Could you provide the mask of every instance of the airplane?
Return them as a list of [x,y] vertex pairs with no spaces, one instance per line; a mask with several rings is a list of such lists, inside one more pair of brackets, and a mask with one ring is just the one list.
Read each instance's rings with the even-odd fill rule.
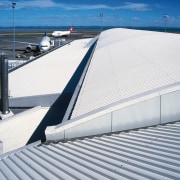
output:
[[25,50],[27,53],[33,51],[33,46],[35,46],[37,51],[42,52],[48,51],[52,45],[52,43],[50,39],[51,38],[47,36],[46,32],[45,31],[45,35],[44,35],[39,43],[24,42],[20,41],[10,41],[6,40],[6,42],[13,42],[21,44],[25,44],[27,45],[25,49]]
[[39,52],[44,52],[49,50],[51,46],[52,42],[51,44],[50,36],[49,38],[45,32],[45,35],[44,35],[39,43],[33,43],[27,42],[15,41],[16,43],[27,44],[26,51],[27,52],[31,52],[33,48],[32,46],[35,46],[37,50],[41,51]]
[[75,27],[71,26],[69,30],[70,31],[54,31],[52,34],[53,37],[61,37],[70,35],[73,31],[73,28]]

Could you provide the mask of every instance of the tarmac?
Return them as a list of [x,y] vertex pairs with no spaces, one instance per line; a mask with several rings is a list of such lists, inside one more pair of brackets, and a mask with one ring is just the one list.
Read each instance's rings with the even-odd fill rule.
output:
[[[13,60],[13,32],[1,32],[0,35],[0,54],[4,53],[6,54],[8,59],[11,60]],[[15,35],[15,41],[20,41],[25,42],[36,43],[38,44],[41,40],[44,35],[44,33],[36,32],[16,32]],[[99,31],[75,31],[69,36],[60,38],[55,38],[51,36],[51,33],[53,32],[48,32],[47,34],[51,39],[52,40],[60,40],[63,38],[68,42],[69,41],[70,41],[83,38],[89,38],[94,37],[100,33]],[[17,43],[15,43],[15,60],[29,60],[31,56],[37,56],[39,53],[34,49],[30,52],[26,52],[25,50],[27,46],[28,45]],[[53,46],[50,50],[52,51]]]

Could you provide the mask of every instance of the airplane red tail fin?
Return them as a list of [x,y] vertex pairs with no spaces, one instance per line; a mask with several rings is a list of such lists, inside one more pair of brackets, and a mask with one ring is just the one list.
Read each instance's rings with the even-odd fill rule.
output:
[[73,31],[74,26],[71,26],[69,31],[70,31],[71,34]]

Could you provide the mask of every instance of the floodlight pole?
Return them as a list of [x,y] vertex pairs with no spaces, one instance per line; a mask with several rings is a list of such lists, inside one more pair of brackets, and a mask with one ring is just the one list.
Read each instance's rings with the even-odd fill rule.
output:
[[14,15],[14,11],[16,4],[15,2],[12,2],[13,16],[13,60],[15,60],[15,28]]
[[164,19],[164,30],[166,33],[167,23],[167,19],[168,15],[166,14],[163,15]]
[[103,13],[100,13],[100,19],[101,29],[101,33],[102,31],[102,23]]

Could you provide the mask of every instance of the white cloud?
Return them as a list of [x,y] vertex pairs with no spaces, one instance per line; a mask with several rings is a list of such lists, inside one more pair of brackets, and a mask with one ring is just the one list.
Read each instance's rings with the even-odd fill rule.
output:
[[[58,7],[67,10],[90,10],[101,9],[118,10],[122,9],[126,10],[139,11],[149,11],[150,9],[149,5],[148,4],[138,3],[134,3],[128,2],[120,6],[111,6],[103,4],[96,4],[92,5],[86,4],[72,4],[74,3],[69,4],[56,2],[52,0],[43,0],[45,1],[39,0],[33,0],[29,1],[21,0],[17,1],[16,2],[16,9],[20,9],[39,8],[49,8]],[[0,2],[0,7],[5,7],[3,8],[10,9],[11,7],[12,1],[6,0],[8,1],[2,2]]]
[[147,11],[151,10],[148,4],[138,3],[125,3],[124,5],[120,6],[110,6],[103,4],[87,5],[79,5],[71,4],[70,6],[68,5],[62,6],[62,4],[59,4],[59,6],[65,8],[63,9],[74,10],[80,10],[101,9],[118,10],[124,9],[124,10],[141,11]]
[[136,21],[140,20],[139,17],[132,17],[131,19],[134,21]]
[[129,3],[125,3],[125,5],[121,7],[120,5],[120,8],[125,9],[136,11],[147,11],[151,10],[148,4],[140,3],[133,3],[127,2]]
[[[56,7],[56,3],[55,3],[51,0],[45,0],[43,1],[39,0],[35,0],[29,1],[22,0],[18,1],[13,1],[16,2],[16,9],[21,9],[36,8],[45,8]],[[4,7],[4,8],[8,9],[12,8],[12,1],[8,1],[10,0],[4,2],[0,2],[0,7]]]

